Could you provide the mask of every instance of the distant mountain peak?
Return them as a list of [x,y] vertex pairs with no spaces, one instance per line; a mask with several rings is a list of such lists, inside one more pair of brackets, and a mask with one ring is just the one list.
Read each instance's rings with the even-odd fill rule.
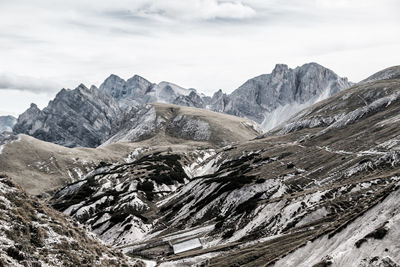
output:
[[276,64],[272,72],[278,72],[283,71],[289,69],[288,65],[284,64]]
[[31,103],[30,106],[30,108],[34,108],[38,109],[37,105],[35,103]]
[[[16,126],[17,132],[32,134],[36,137],[46,141],[50,141],[69,146],[96,146],[102,143],[112,127],[113,120],[119,119],[120,115],[127,112],[133,107],[139,107],[150,102],[159,102],[201,108],[247,118],[264,125],[266,129],[273,127],[287,119],[302,108],[351,86],[346,78],[341,78],[332,71],[316,63],[311,62],[291,70],[287,64],[277,64],[270,74],[263,74],[248,80],[230,94],[225,94],[221,89],[214,93],[212,97],[199,93],[193,88],[185,88],[173,83],[166,81],[155,84],[136,74],[127,80],[123,79],[115,74],[110,74],[98,88],[93,86],[88,89],[83,83],[73,90],[62,89],[43,111],[34,108],[28,112],[32,116],[21,116],[28,120],[20,119]],[[88,132],[85,138],[78,128],[81,123]],[[278,111],[287,106],[291,107],[280,114]],[[30,122],[21,128],[20,121]],[[69,114],[70,119],[58,120]],[[50,114],[57,114],[58,119]],[[76,122],[71,121],[74,117]],[[100,119],[95,117],[100,115]]]

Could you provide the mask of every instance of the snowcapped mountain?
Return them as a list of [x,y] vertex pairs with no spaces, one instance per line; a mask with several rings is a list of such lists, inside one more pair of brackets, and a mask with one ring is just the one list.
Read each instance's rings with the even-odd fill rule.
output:
[[[149,259],[161,266],[191,266],[196,265],[219,266],[396,266],[400,263],[399,237],[400,207],[397,200],[400,193],[400,145],[398,132],[400,105],[400,80],[395,78],[363,83],[342,91],[301,111],[285,123],[257,139],[233,144],[217,149],[174,147],[144,147],[134,150],[126,164],[114,164],[98,168],[85,178],[58,191],[51,202],[54,207],[86,224],[104,240],[116,245],[131,256]],[[177,254],[173,253],[171,244],[199,237],[202,248]]]
[[12,129],[15,124],[16,124],[17,120],[15,117],[11,116],[0,116],[0,133],[5,132],[12,132]]

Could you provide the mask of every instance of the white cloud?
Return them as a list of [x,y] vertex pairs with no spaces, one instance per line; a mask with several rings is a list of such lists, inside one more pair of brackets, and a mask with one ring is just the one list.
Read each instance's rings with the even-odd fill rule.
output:
[[0,90],[9,89],[21,91],[29,91],[35,93],[44,93],[49,92],[49,93],[58,91],[62,88],[60,84],[56,82],[50,80],[25,76],[18,75],[9,73],[0,73]]
[[244,4],[240,1],[225,1],[223,2],[215,0],[186,0],[184,1],[178,0],[160,1],[152,0],[148,5],[146,9],[149,13],[155,13],[164,15],[170,18],[188,20],[194,20],[201,19],[199,20],[226,19],[244,19],[253,17],[257,13],[252,8]]

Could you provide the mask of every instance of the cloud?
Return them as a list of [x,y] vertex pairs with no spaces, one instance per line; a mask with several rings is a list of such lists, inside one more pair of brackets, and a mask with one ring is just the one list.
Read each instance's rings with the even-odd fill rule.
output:
[[161,14],[170,18],[173,18],[185,20],[203,20],[226,19],[247,19],[256,15],[256,11],[249,6],[245,5],[242,1],[231,1],[203,0],[189,0],[183,1],[179,0],[159,1],[154,1],[150,2],[144,10],[150,14],[156,13],[157,14]]
[[247,4],[245,0],[190,0],[165,0],[161,1],[157,0],[144,0],[128,1],[124,0],[104,1],[97,1],[95,8],[91,1],[83,0],[74,6],[82,11],[89,10],[100,13],[112,13],[123,19],[137,19],[145,18],[163,21],[165,19],[176,21],[195,21],[221,19],[247,19],[256,16],[256,10]]
[[17,75],[9,73],[0,73],[0,90],[9,89],[21,91],[29,91],[35,93],[52,93],[57,91],[61,89],[61,85],[56,82],[45,79],[37,78],[26,76]]

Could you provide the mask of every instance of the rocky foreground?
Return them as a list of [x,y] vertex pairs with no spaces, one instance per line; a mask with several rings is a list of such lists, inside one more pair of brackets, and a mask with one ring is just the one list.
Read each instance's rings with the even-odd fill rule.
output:
[[90,233],[87,229],[70,218],[48,207],[39,200],[29,195],[19,186],[14,183],[7,177],[0,175],[0,265],[17,267],[22,266],[114,266],[140,266],[141,262],[134,261],[126,257],[120,252],[107,246],[102,242],[98,240],[94,234]]

